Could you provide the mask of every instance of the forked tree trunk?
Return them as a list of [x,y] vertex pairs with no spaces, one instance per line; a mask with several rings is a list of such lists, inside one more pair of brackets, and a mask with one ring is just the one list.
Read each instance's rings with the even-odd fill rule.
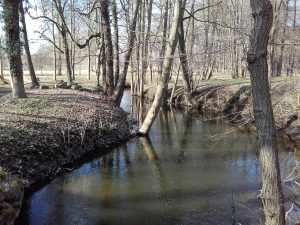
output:
[[27,30],[24,11],[23,5],[23,1],[21,1],[20,8],[20,13],[22,26],[22,30],[24,41],[24,46],[27,58],[27,59],[29,70],[32,86],[32,87],[36,87],[39,86],[39,83],[36,76],[32,60],[30,51],[28,38],[27,34]]
[[261,167],[262,181],[261,199],[265,216],[265,225],[285,225],[284,205],[284,201],[281,182],[278,155],[276,132],[272,106],[271,101],[268,77],[267,46],[273,19],[273,13],[272,6],[269,0],[251,0],[251,5],[254,21],[254,25],[250,42],[250,47],[247,60],[248,62],[248,66],[251,77],[253,100],[253,108],[256,125],[259,137],[259,151]]
[[144,135],[148,133],[161,107],[164,92],[166,91],[167,84],[169,80],[174,55],[178,40],[178,29],[181,18],[182,0],[175,0],[174,15],[173,19],[166,51],[163,64],[162,73],[160,77],[156,91],[155,97],[150,109],[142,125],[139,130],[140,135]]
[[67,33],[67,29],[66,25],[63,20],[64,9],[63,9],[62,5],[61,0],[57,0],[56,4],[55,5],[57,12],[57,13],[60,17],[61,23],[61,29],[60,33],[62,38],[64,49],[65,58],[67,70],[67,78],[69,83],[72,83],[73,79],[72,78],[72,73],[71,62],[69,46],[68,42]]
[[6,50],[8,55],[10,67],[11,80],[12,92],[12,98],[24,98],[26,97],[24,85],[22,65],[21,56],[20,37],[19,14],[19,8],[22,0],[3,0],[3,7],[4,27],[6,34]]

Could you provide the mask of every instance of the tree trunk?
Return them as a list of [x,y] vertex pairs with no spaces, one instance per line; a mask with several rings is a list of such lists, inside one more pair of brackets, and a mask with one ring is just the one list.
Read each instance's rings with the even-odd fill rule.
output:
[[9,60],[10,68],[11,79],[12,93],[12,98],[24,98],[26,97],[24,85],[22,65],[21,55],[20,38],[19,14],[19,9],[21,2],[20,0],[3,0],[3,7],[4,27],[6,34],[6,48]]
[[67,70],[67,78],[69,83],[72,83],[73,79],[72,78],[72,70],[71,65],[70,52],[68,42],[67,33],[67,29],[62,17],[64,13],[63,10],[61,0],[57,0],[56,4],[55,4],[57,12],[61,20],[61,29],[60,31],[63,43],[64,49],[65,58]]
[[270,76],[273,77],[277,75],[278,60],[277,55],[277,47],[275,43],[279,34],[280,28],[280,15],[283,3],[283,0],[274,0],[273,15],[274,13],[273,25],[271,29],[270,36],[270,44],[271,42],[270,51],[270,63],[269,68]]
[[36,76],[32,60],[30,51],[28,39],[27,32],[25,17],[23,5],[23,1],[21,1],[19,9],[20,11],[21,20],[22,26],[22,30],[24,41],[24,46],[27,58],[27,59],[29,70],[32,86],[32,87],[36,87],[39,86],[39,83]]
[[2,38],[0,38],[0,68],[1,66],[0,73],[0,84],[7,84],[7,82],[4,78],[4,70],[3,65],[4,67],[3,62],[3,60],[4,56],[2,44]]
[[72,71],[70,57],[70,53],[67,37],[66,31],[64,25],[62,25],[61,32],[62,37],[63,41],[64,49],[65,58],[67,70],[67,74],[68,82],[71,83],[72,83],[73,79],[72,78]]
[[[180,59],[182,71],[183,84],[184,89],[185,103],[187,106],[192,106],[191,101],[191,89],[189,72],[189,68],[187,55],[186,50],[185,39],[184,32],[183,21],[182,19],[179,23],[179,28],[178,33],[179,33],[178,37],[179,47]],[[184,9],[186,2],[186,0],[183,0],[183,6],[181,12],[181,18],[183,17]]]
[[[286,70],[287,77],[288,76],[292,76],[294,75],[295,57],[295,48],[292,48],[289,54],[288,60],[288,64]],[[294,0],[293,3],[293,30],[294,36],[297,28],[297,0]]]
[[[171,4],[170,4],[169,0],[166,0],[165,5],[164,11],[163,26],[162,44],[162,47],[160,53],[160,59],[161,61],[158,74],[162,74],[164,61],[163,60],[164,55],[166,52],[167,41],[168,35],[167,31],[168,29],[169,13],[169,9]],[[166,85],[165,91],[163,94],[163,104],[166,104],[167,102],[167,92],[168,88]],[[159,82],[159,76],[157,76],[157,82]]]
[[102,53],[103,49],[102,47],[98,50],[97,55],[97,66],[96,73],[97,83],[97,87],[100,87],[100,76],[101,72],[100,71],[102,65],[103,67]]
[[171,95],[169,101],[170,105],[174,104],[173,103],[173,98],[176,88],[178,81],[180,70],[180,65],[178,65],[177,73],[176,76],[174,86],[172,90]]
[[284,25],[282,29],[283,29],[281,40],[281,44],[278,58],[278,62],[276,72],[276,76],[279,77],[282,75],[283,63],[284,53],[285,47],[286,31],[287,27],[286,25],[288,21],[288,16],[289,12],[288,7],[289,1],[286,2],[282,4],[284,4],[285,15],[284,18]]
[[[53,80],[56,81],[57,79],[57,60],[56,45],[55,27],[55,25],[56,24],[52,23],[52,30],[53,44],[54,42],[53,47],[53,54],[54,60],[53,64],[54,68],[53,75]],[[52,17],[54,17],[54,4],[52,1]]]
[[154,100],[148,113],[139,131],[140,135],[144,135],[148,133],[156,117],[159,112],[163,99],[163,95],[166,90],[167,84],[169,80],[174,55],[178,40],[178,30],[179,24],[182,19],[181,16],[182,4],[182,0],[175,0],[174,15],[173,19],[166,51],[163,66],[163,70],[158,83]]
[[136,37],[136,29],[137,19],[141,3],[141,0],[137,0],[136,5],[136,7],[134,11],[134,16],[132,20],[132,24],[130,25],[128,41],[128,46],[127,48],[128,50],[125,56],[123,70],[119,79],[118,84],[115,91],[113,99],[117,105],[120,105],[123,95],[125,86],[126,78],[130,61]]
[[[76,78],[76,74],[75,71],[76,67],[75,63],[76,64],[75,60],[76,56],[76,45],[74,41],[73,44],[71,46],[70,56],[71,60],[72,78],[73,82]],[[71,19],[70,17],[71,23],[71,28],[72,36],[75,37],[76,35],[76,27],[75,22],[76,24],[75,17],[75,5],[74,0],[72,0],[71,3]]]
[[250,47],[247,60],[248,62],[248,66],[251,77],[253,100],[253,108],[256,125],[259,137],[260,161],[261,165],[262,181],[261,199],[265,216],[265,225],[285,225],[284,205],[284,201],[281,183],[277,145],[276,131],[272,108],[268,78],[267,47],[268,42],[273,19],[273,13],[272,6],[269,0],[251,0],[251,4],[254,20],[254,25],[250,42]]
[[[57,76],[62,76],[62,54],[64,54],[60,51],[58,51],[58,55],[57,70]],[[58,43],[59,49],[63,49],[62,38],[60,33],[58,33]],[[60,17],[58,12],[57,11],[58,24],[60,24]]]
[[102,68],[102,84],[104,92],[104,94],[107,94],[107,79],[106,64],[106,53],[105,55],[106,50],[104,42],[104,38],[103,36],[105,35],[102,35],[102,41],[103,45],[102,46],[103,48],[101,64]]
[[118,22],[117,11],[117,7],[116,0],[112,0],[112,9],[114,32],[114,55],[115,53],[114,62],[114,73],[115,71],[114,78],[114,84],[116,87],[119,79],[120,67],[119,50],[119,35]]
[[107,87],[107,92],[108,96],[112,96],[114,91],[114,59],[112,39],[110,23],[109,6],[109,1],[105,0],[100,0],[100,10],[102,18],[102,30],[104,37],[105,49],[106,67],[106,71],[107,77],[106,75],[107,83],[106,81]]

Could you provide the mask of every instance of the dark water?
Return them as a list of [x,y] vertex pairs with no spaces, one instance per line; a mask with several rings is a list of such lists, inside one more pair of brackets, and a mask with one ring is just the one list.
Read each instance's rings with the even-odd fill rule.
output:
[[[224,120],[206,120],[201,115],[173,110],[164,110],[159,115],[151,130],[149,138],[136,138],[117,148],[100,158],[96,159],[69,173],[55,179],[45,187],[28,197],[26,210],[22,216],[22,224],[41,225],[69,225],[73,224],[94,225],[105,224],[109,225],[178,224],[193,224],[212,225],[233,224],[234,220],[242,224],[260,224],[261,218],[260,202],[256,198],[260,185],[260,168],[255,151],[256,147],[256,139],[253,134],[236,130]],[[283,150],[280,154],[283,175],[288,174],[293,164],[293,154]],[[122,104],[124,110],[131,111],[131,99],[127,92]]]

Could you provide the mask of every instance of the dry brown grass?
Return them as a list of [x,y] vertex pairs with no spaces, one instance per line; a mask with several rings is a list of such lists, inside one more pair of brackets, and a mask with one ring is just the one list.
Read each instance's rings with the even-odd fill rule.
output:
[[129,123],[127,119],[127,113],[110,103],[105,97],[89,93],[70,90],[58,89],[49,89],[47,90],[27,90],[27,99],[12,100],[9,95],[0,98],[0,166],[4,167],[7,171],[20,176],[29,182],[38,179],[52,176],[62,169],[62,166],[75,160],[81,157],[84,153],[126,140],[130,137],[130,130]]

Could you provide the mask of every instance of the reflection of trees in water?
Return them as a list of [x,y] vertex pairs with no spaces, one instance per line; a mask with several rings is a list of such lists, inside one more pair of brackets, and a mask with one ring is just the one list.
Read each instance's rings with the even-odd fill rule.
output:
[[144,136],[146,137],[140,137],[140,140],[142,144],[143,149],[145,152],[149,161],[150,161],[151,167],[153,170],[153,174],[156,180],[159,185],[160,191],[160,196],[163,200],[166,196],[167,190],[167,185],[165,176],[163,172],[163,170],[160,164],[159,158],[157,154],[149,136]]
[[186,148],[187,150],[189,136],[192,132],[193,126],[193,119],[191,115],[189,110],[185,110],[184,114],[182,118],[182,125],[180,126],[183,126],[183,132],[180,137],[178,137],[180,141],[179,142],[179,147],[178,162],[182,162],[183,158],[184,159]]
[[102,178],[99,184],[100,201],[102,206],[105,207],[111,206],[115,204],[117,200],[119,194],[122,188],[125,188],[119,185],[123,182],[119,178],[125,179],[125,177],[130,177],[133,173],[130,166],[131,164],[129,153],[127,146],[128,145],[124,145],[118,148],[112,152],[102,156],[101,159],[101,163],[99,169],[100,169],[99,174],[100,172]]
[[113,153],[105,154],[107,155],[102,156],[101,161],[100,173],[102,177],[99,190],[100,196],[100,201],[102,206],[105,207],[112,206],[114,197],[111,188],[111,178],[113,173],[114,159],[113,155],[115,154],[115,150]]
[[160,132],[162,140],[163,141],[169,141],[167,142],[172,143],[172,139],[171,135],[172,135],[170,127],[169,115],[169,111],[168,108],[164,107],[163,107],[159,114],[158,113],[157,122],[160,128]]
[[142,123],[146,115],[147,111],[147,104],[144,104],[144,98],[137,97],[135,96],[131,96],[131,112],[132,116],[139,122],[140,125]]
[[146,154],[148,158],[148,160],[152,161],[154,160],[158,160],[158,156],[157,155],[150,139],[149,136],[144,136],[146,137],[140,137],[140,140],[143,146],[143,150],[144,149]]

